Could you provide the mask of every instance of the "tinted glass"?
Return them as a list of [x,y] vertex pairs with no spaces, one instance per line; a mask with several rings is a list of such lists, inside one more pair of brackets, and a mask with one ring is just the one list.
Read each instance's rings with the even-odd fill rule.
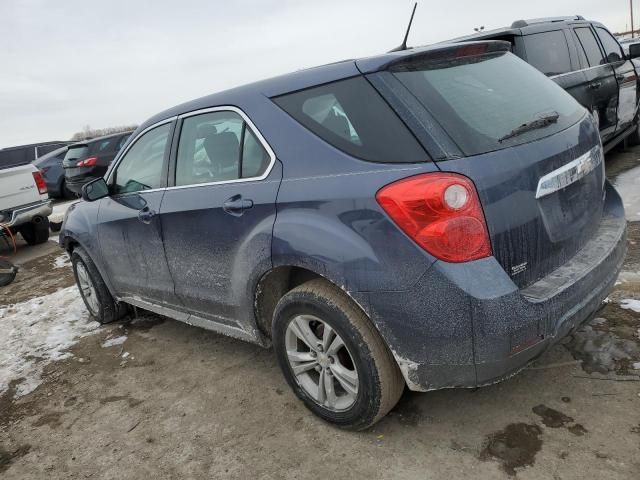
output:
[[613,36],[605,29],[600,27],[596,27],[596,30],[599,37],[604,48],[606,57],[608,63],[614,63],[620,61],[625,57],[620,46]]
[[333,146],[351,155],[365,160],[377,162],[420,162],[428,160],[425,152],[404,124],[364,77],[355,77],[350,79],[343,80],[274,98],[274,102],[304,126]]
[[603,64],[605,63],[599,46],[591,29],[587,27],[582,27],[580,28],[575,28],[575,32],[578,37],[580,43],[587,58],[588,62],[591,67]]
[[[395,70],[394,74],[414,95],[426,110],[432,114],[465,154],[472,155],[502,149],[513,145],[532,141],[558,132],[577,122],[584,114],[584,110],[573,98],[554,82],[548,79],[536,69],[511,53],[499,53],[438,62],[414,63]],[[510,138],[504,138],[521,125],[549,115],[558,115],[557,122],[540,129],[534,129]]]
[[102,140],[91,143],[91,152],[95,154],[108,152],[113,150],[115,145],[118,138],[117,137],[114,137]]
[[570,56],[566,39],[563,31],[559,30],[524,36],[527,61],[546,75],[551,76],[569,72],[571,69]]
[[89,153],[89,147],[86,145],[81,145],[77,146],[70,146],[63,160],[67,163],[76,160],[83,159],[87,157]]
[[146,133],[137,140],[125,154],[114,173],[114,193],[129,193],[161,187],[165,151],[171,127],[169,123],[155,128]]
[[242,177],[245,178],[258,177],[264,174],[270,163],[270,156],[263,146],[249,127],[245,125],[245,129],[242,153]]

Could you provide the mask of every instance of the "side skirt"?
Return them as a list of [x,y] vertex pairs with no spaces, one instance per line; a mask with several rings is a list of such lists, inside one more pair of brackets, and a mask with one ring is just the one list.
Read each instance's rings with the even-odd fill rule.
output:
[[189,313],[179,311],[165,306],[154,304],[136,297],[121,297],[119,301],[177,320],[184,323],[245,341],[265,346],[262,338],[254,333],[245,331],[245,330],[199,317]]

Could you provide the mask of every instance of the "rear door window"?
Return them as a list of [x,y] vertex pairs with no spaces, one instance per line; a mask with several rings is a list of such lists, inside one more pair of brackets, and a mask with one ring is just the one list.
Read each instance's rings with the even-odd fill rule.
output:
[[426,153],[401,120],[364,77],[355,77],[284,95],[274,98],[274,102],[301,124],[320,138],[349,155],[368,161],[388,163],[406,163],[428,161]]
[[271,160],[270,155],[242,116],[233,111],[217,111],[188,117],[183,120],[177,154],[175,182],[177,186],[230,181],[259,177],[265,174]]
[[611,34],[605,29],[601,27],[596,27],[597,34],[604,48],[607,62],[610,63],[615,63],[620,61],[625,58],[621,48],[619,44]]
[[592,30],[587,27],[580,27],[574,29],[584,53],[588,61],[590,67],[601,65],[605,63],[602,53]]
[[527,60],[529,63],[548,76],[552,76],[566,73],[571,71],[571,61],[567,42],[563,30],[557,30],[529,35],[524,37]]

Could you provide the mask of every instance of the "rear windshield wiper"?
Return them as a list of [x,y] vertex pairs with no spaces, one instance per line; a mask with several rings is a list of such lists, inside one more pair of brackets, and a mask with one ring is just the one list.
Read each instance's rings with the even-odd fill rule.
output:
[[504,141],[522,134],[523,133],[537,129],[541,129],[557,122],[559,118],[559,114],[556,112],[552,112],[552,113],[523,124],[516,128],[506,135],[497,140],[501,143]]

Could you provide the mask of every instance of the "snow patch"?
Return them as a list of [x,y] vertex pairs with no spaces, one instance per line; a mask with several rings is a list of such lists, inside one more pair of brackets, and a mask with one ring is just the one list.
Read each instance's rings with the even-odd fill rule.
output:
[[3,332],[0,336],[0,394],[7,390],[12,380],[24,379],[16,386],[16,397],[24,396],[36,389],[42,382],[42,373],[45,366],[51,362],[61,360],[73,356],[68,350],[82,337],[93,333],[99,326],[98,322],[91,321],[77,289],[73,286],[42,297],[35,298],[25,302],[0,307],[0,326]]
[[620,306],[624,309],[632,310],[632,311],[640,313],[640,300],[630,299],[623,299],[620,304]]
[[57,257],[54,261],[54,269],[64,268],[70,266],[70,259],[68,255],[66,254],[61,254],[61,255]]
[[107,348],[115,346],[122,345],[126,341],[128,337],[125,335],[107,339],[102,345],[103,348]]

